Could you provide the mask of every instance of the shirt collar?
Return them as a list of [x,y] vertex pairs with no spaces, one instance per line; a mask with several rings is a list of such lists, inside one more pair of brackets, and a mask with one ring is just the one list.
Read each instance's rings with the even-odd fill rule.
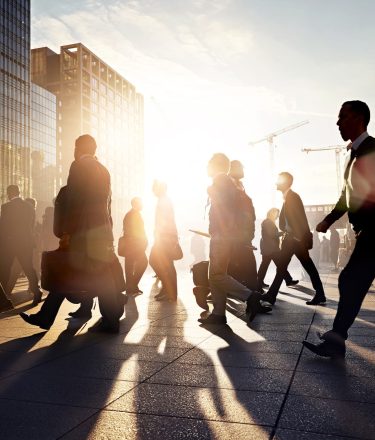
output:
[[86,158],[94,158],[94,156],[90,154],[83,154],[80,158],[80,160]]
[[351,145],[351,149],[355,151],[357,150],[360,145],[369,135],[367,131],[365,131],[353,141]]
[[292,188],[288,188],[284,193],[283,191],[283,198],[285,202],[285,200],[287,195],[291,189]]
[[17,199],[21,199],[21,197],[19,196],[15,196],[11,198],[10,201]]

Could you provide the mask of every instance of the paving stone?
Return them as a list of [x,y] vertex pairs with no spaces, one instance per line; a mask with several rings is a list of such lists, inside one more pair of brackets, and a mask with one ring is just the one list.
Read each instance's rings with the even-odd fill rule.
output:
[[286,392],[292,376],[292,371],[273,370],[254,368],[241,368],[203,365],[195,365],[190,368],[180,364],[175,363],[169,365],[148,379],[147,382],[166,384],[182,385],[204,387],[234,388],[240,390],[248,390],[272,392]]
[[107,404],[126,393],[136,385],[136,383],[124,381],[70,377],[60,377],[47,374],[22,373],[0,380],[0,399],[9,399],[25,401],[30,401],[95,408],[102,408]]
[[315,374],[297,372],[294,378],[290,392],[292,394],[334,399],[339,400],[349,400],[361,402],[374,403],[375,405],[375,393],[368,392],[371,390],[373,383],[373,379],[369,378],[362,378],[344,375],[337,375]]
[[144,383],[109,405],[107,409],[111,410],[194,418],[254,424],[263,424],[270,425],[274,424],[283,399],[282,394],[222,389],[175,386]]
[[179,358],[175,362],[193,365],[195,364],[208,365],[218,365],[239,367],[266,368],[277,369],[294,370],[298,357],[299,356],[293,354],[273,353],[265,353],[253,351],[249,352],[236,352],[232,350],[227,350],[226,348],[217,350],[208,350],[202,351],[198,347],[189,351],[184,355]]
[[24,402],[4,399],[0,399],[0,416],[1,438],[8,440],[18,440],[22,439],[35,440],[49,440],[57,438],[84,421],[97,411],[92,409],[47,404],[43,404],[35,402]]
[[226,423],[213,421],[173,417],[157,416],[145,414],[131,414],[122,412],[108,411],[104,411],[99,414],[94,416],[62,438],[65,440],[83,440],[81,439],[94,440],[100,439],[113,440],[123,439],[130,440],[154,440],[158,439],[189,440],[233,440],[233,438],[240,440],[269,440],[270,428],[238,423]]
[[230,345],[229,346],[227,341],[218,337],[212,337],[199,344],[198,348],[205,350],[214,350],[225,349],[231,351],[240,352],[245,351],[250,352],[254,351],[268,353],[282,353],[299,354],[302,349],[302,346],[300,342],[283,341],[270,341],[268,340],[248,342],[244,340],[229,341]]
[[375,367],[374,363],[365,359],[357,359],[359,358],[352,359],[348,358],[344,362],[331,360],[332,359],[321,358],[311,353],[305,353],[305,350],[296,369],[299,371],[336,375],[346,375],[370,378],[375,376]]
[[279,423],[280,428],[299,429],[302,427],[306,431],[311,431],[315,433],[330,434],[368,439],[375,439],[375,421],[374,417],[375,409],[375,404],[327,399],[323,399],[301,396],[294,396],[290,395],[287,400],[286,404]]
[[73,354],[36,367],[32,372],[62,376],[98,378],[106,379],[123,380],[134,382],[142,381],[154,374],[166,365],[166,363],[156,362],[136,361],[136,356],[127,360],[120,359],[100,358],[81,356]]
[[344,437],[326,434],[317,434],[309,432],[296,431],[280,429],[275,433],[277,434],[273,438],[273,440],[359,440],[352,437]]

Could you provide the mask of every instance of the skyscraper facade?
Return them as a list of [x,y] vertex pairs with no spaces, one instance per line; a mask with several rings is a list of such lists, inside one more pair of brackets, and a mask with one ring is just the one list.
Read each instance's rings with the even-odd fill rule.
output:
[[30,0],[0,0],[0,129],[0,201],[4,203],[6,196],[6,188],[10,183],[19,185],[23,195],[28,197],[31,193],[30,117]]
[[61,46],[59,55],[46,47],[32,50],[32,81],[57,95],[57,165],[60,185],[64,184],[73,158],[74,142],[79,135],[87,133],[95,137],[98,145],[97,153],[99,160],[107,166],[111,174],[112,182],[112,203],[113,213],[118,225],[129,205],[131,198],[143,191],[144,167],[143,108],[143,96],[138,93],[133,85],[82,44]]
[[31,160],[32,197],[38,201],[37,210],[38,218],[44,211],[45,207],[51,206],[57,190],[56,185],[57,176],[56,163],[56,96],[45,89],[31,82],[31,121],[30,138]]

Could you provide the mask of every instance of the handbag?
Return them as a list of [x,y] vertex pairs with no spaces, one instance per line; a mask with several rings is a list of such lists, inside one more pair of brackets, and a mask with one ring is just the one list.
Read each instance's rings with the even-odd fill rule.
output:
[[209,287],[208,268],[209,270],[209,261],[201,261],[201,262],[194,264],[191,269],[193,280],[194,285],[198,287]]
[[122,257],[125,257],[126,252],[127,242],[126,236],[121,236],[118,241],[118,255]]
[[44,290],[51,291],[55,291],[67,293],[70,292],[78,292],[90,290],[92,278],[90,277],[87,269],[83,263],[83,256],[78,252],[74,252],[67,250],[58,249],[51,251],[45,251],[42,253],[41,266],[41,286]]

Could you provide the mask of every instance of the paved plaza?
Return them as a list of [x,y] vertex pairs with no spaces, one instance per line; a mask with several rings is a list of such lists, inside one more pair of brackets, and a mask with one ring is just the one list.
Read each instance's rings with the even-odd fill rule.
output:
[[301,341],[306,338],[316,341],[316,331],[329,330],[337,305],[337,274],[328,271],[322,277],[329,300],[326,307],[308,307],[304,301],[310,297],[310,283],[303,283],[295,290],[284,286],[271,315],[258,315],[250,328],[245,321],[245,306],[233,300],[228,301],[228,325],[204,328],[197,322],[200,312],[192,294],[192,281],[187,271],[179,274],[179,300],[177,305],[155,302],[151,274],[146,275],[141,285],[145,294],[129,299],[119,335],[94,335],[86,332],[99,315],[96,307],[92,320],[86,323],[78,320],[67,320],[68,313],[78,307],[65,301],[54,326],[47,332],[24,323],[17,313],[29,309],[31,303],[21,303],[15,312],[0,314],[0,438],[5,440],[18,439],[61,439],[71,440],[94,439],[198,439],[249,440],[253,439],[304,440],[375,439],[375,291],[368,295],[359,316],[351,330],[346,362],[341,363],[319,358],[303,349]]

